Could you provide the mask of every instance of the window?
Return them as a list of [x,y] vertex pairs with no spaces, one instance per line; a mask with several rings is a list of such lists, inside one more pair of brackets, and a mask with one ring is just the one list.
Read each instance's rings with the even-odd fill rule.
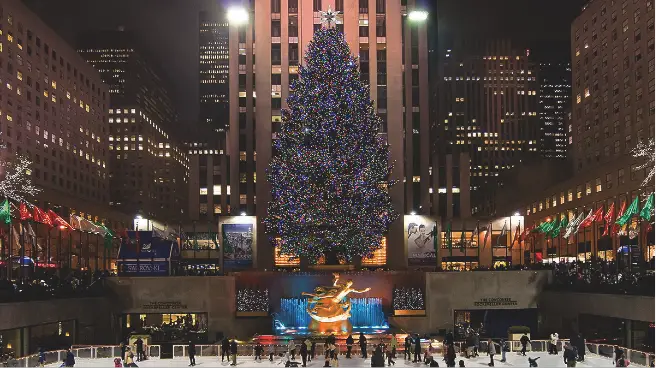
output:
[[585,194],[588,195],[592,193],[592,187],[590,182],[586,182],[585,187]]
[[606,176],[606,189],[611,189],[613,185],[612,175],[611,173],[607,173]]
[[571,202],[573,199],[573,192],[570,188],[567,193],[567,202]]
[[630,180],[633,181],[637,179],[638,177],[638,166],[640,166],[636,164],[632,164],[630,170]]
[[565,203],[565,194],[566,193],[562,192],[560,194],[560,202],[558,203],[563,204]]
[[638,48],[634,51],[634,61],[637,62],[641,60],[641,50],[642,49]]
[[625,181],[624,176],[624,169],[619,169],[618,172],[618,185],[623,185]]
[[637,9],[634,13],[634,24],[635,24],[639,23],[640,19],[640,9]]
[[577,194],[577,199],[580,199],[582,196],[582,187],[580,184],[578,187],[577,185],[576,192],[577,190],[576,196]]
[[629,24],[628,20],[624,20],[624,21],[622,25],[622,29],[623,33],[628,31],[629,27]]
[[207,188],[205,187],[203,188],[202,186],[199,191],[200,193],[198,194],[203,195],[207,195]]
[[602,190],[602,183],[601,178],[596,178],[595,183],[595,191],[597,192],[601,192]]
[[317,12],[322,10],[322,1],[320,0],[313,0],[313,11]]
[[620,141],[618,140],[617,139],[614,143],[614,152],[615,154],[619,154],[620,152]]

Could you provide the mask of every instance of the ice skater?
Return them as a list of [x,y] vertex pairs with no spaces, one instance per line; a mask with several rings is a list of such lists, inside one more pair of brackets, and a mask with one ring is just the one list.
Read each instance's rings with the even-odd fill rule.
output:
[[346,343],[347,349],[345,358],[347,359],[351,359],[351,355],[352,349],[354,342],[354,338],[353,340],[352,334],[349,334],[348,338],[347,336]]
[[494,360],[493,358],[496,353],[496,344],[490,339],[488,339],[488,341],[487,352],[490,358],[490,362],[488,365],[488,366],[493,367],[494,365]]
[[528,337],[526,333],[524,333],[524,335],[520,338],[520,342],[522,346],[521,352],[522,356],[526,356],[527,346],[529,342],[530,344],[530,340]]
[[195,342],[194,344],[193,340],[189,340],[188,349],[188,354],[190,363],[189,366],[194,366],[196,365],[195,358],[196,351]]
[[230,340],[226,337],[225,336],[221,342],[221,355],[222,363],[226,358],[229,362],[230,358]]
[[361,350],[362,358],[366,359],[367,357],[367,340],[363,333],[364,332],[360,332],[359,341],[359,345]]

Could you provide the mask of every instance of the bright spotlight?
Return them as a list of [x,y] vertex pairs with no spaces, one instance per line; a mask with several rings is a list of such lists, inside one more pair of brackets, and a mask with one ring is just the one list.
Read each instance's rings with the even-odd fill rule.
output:
[[428,16],[428,12],[423,10],[411,10],[408,15],[408,19],[411,21],[419,22],[427,20]]
[[249,19],[249,15],[246,9],[242,7],[230,7],[227,12],[227,18],[229,23],[235,25],[239,25],[246,24]]

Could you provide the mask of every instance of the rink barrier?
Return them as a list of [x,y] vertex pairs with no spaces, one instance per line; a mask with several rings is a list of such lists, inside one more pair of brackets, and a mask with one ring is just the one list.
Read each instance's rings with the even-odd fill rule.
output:
[[[72,352],[76,358],[98,359],[120,357],[121,348],[117,345],[96,345],[92,346],[74,346]],[[648,353],[637,350],[620,347],[632,365],[649,367],[655,360],[654,353]],[[613,359],[615,345],[586,343],[586,353]],[[196,346],[197,357],[220,357],[221,353],[220,344],[201,344]],[[544,352],[548,351],[549,340],[531,340],[527,352]],[[38,366],[38,353],[17,359],[16,367],[31,367]],[[59,350],[45,352],[47,363],[62,362],[66,355],[66,350]],[[161,354],[161,345],[147,345],[145,348],[147,356],[152,359],[159,359]],[[173,358],[183,358],[188,357],[188,345],[173,345]],[[252,356],[254,352],[254,344],[239,344],[237,356]],[[368,357],[375,346],[382,341],[389,346],[389,339],[368,339],[374,343],[367,344]],[[284,354],[288,349],[288,344],[273,344],[276,354]],[[443,346],[440,341],[432,345],[431,353],[443,355]],[[509,340],[511,353],[521,351],[521,342]],[[324,357],[323,343],[317,343],[315,349],[315,357]],[[459,341],[454,343],[457,355],[465,350],[466,346],[464,342]],[[352,348],[352,355],[357,356],[362,355],[357,340]],[[562,351],[569,339],[559,340],[557,347],[558,351]],[[339,353],[344,356],[348,348],[342,343],[338,343]],[[397,356],[403,356],[404,350],[402,341],[397,347]],[[487,341],[485,340],[480,343],[479,351],[487,351]],[[268,357],[270,344],[264,345],[263,357]],[[430,346],[425,341],[422,345],[422,352]],[[300,350],[300,339],[297,345],[296,354],[298,357]],[[132,346],[132,351],[136,353],[136,346]],[[498,345],[496,353],[500,353]]]

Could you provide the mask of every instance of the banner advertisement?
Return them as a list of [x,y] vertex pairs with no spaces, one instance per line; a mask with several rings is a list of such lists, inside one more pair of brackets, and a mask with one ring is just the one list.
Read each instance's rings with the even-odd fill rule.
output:
[[436,249],[437,241],[436,236],[439,232],[436,231],[436,223],[434,219],[428,217],[416,215],[406,215],[404,218],[404,224],[405,234],[404,239],[407,252],[408,262],[408,266],[434,266],[437,264],[436,255]]
[[250,268],[253,264],[253,241],[254,237],[253,230],[254,224],[224,223],[222,226],[222,238],[224,249],[224,269],[237,268]]

